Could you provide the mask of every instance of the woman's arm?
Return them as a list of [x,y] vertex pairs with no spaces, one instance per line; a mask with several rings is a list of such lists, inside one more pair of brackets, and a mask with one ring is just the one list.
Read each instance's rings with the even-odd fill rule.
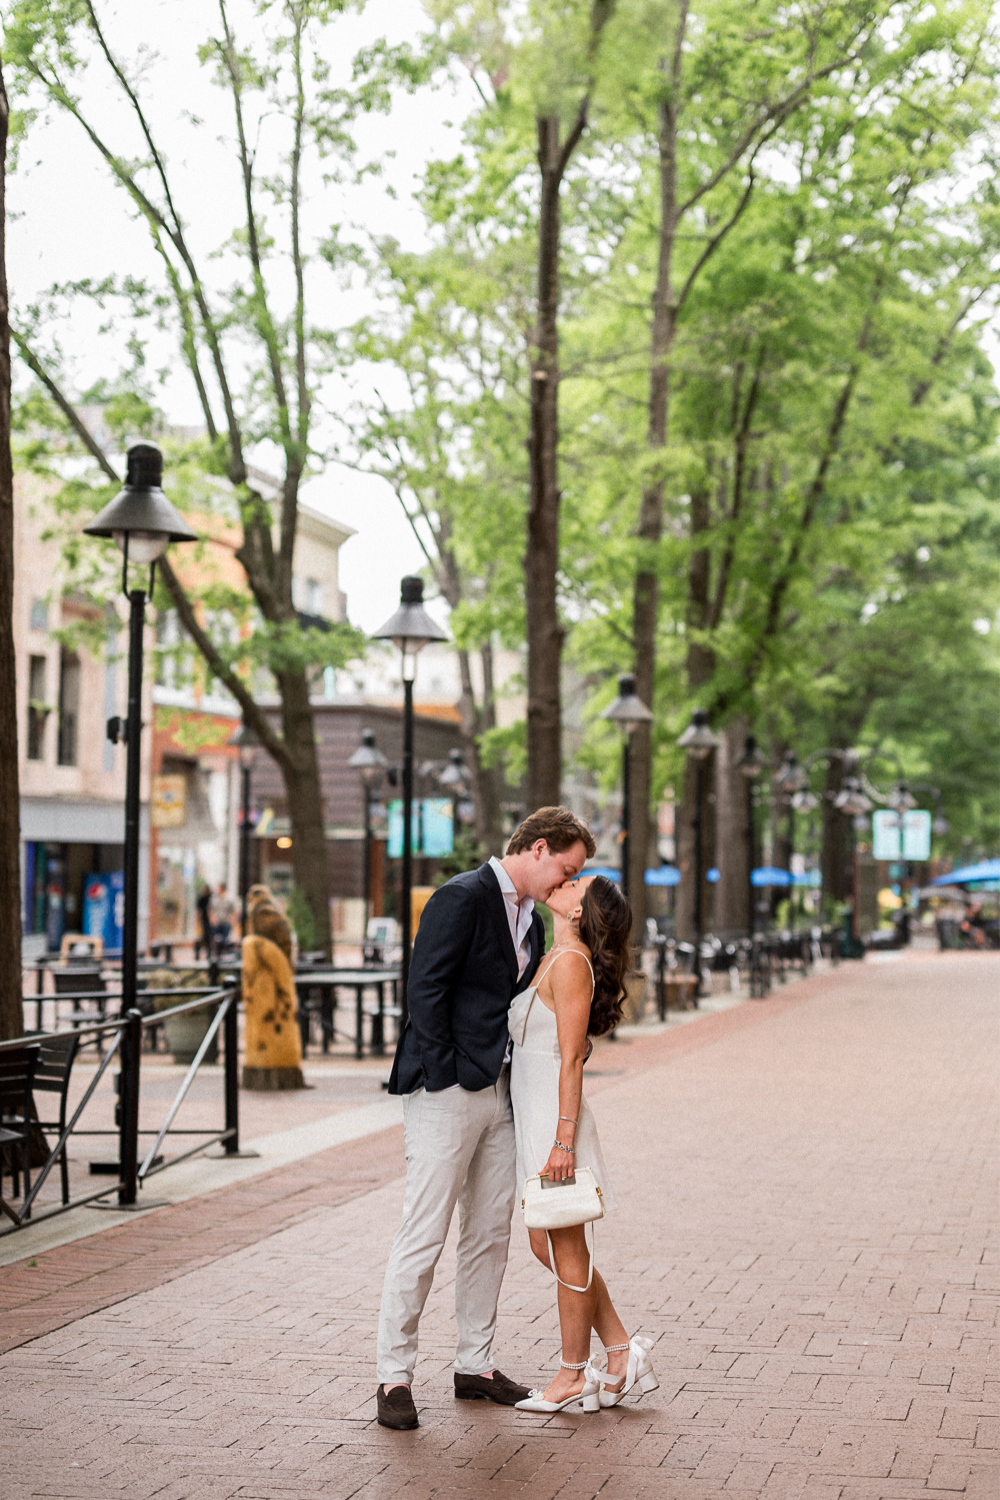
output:
[[573,1152],[581,1106],[583,1065],[587,1054],[587,1029],[591,1010],[592,986],[590,969],[582,952],[571,951],[553,967],[549,983],[555,1011],[561,1059],[559,1083],[559,1119],[554,1122],[554,1136],[567,1150],[553,1145],[545,1169],[550,1179],[560,1181],[572,1176],[575,1169],[575,1156]]

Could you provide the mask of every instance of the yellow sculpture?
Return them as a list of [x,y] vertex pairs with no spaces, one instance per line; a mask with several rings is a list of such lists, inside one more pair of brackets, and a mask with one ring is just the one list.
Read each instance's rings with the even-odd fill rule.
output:
[[242,991],[245,1019],[245,1062],[242,1078],[243,1087],[262,1091],[306,1087],[301,1067],[301,1043],[297,1017],[297,998],[290,960],[291,946],[290,927],[266,887],[256,887],[249,895],[257,897],[247,914],[250,931],[242,941]]

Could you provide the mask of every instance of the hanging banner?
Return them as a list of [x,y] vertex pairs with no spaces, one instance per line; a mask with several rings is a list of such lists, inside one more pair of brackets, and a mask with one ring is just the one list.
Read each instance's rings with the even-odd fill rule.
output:
[[182,774],[159,774],[152,777],[151,796],[151,824],[153,828],[159,829],[184,827],[186,820],[186,777]]
[[920,862],[930,860],[931,816],[930,811],[915,809],[900,814],[891,809],[879,809],[872,814],[873,842],[873,856],[875,860],[892,862],[902,860]]
[[[411,836],[413,854],[434,858],[452,854],[454,846],[453,802],[447,798],[416,799],[412,805]],[[391,858],[398,858],[402,856],[403,830],[402,800],[393,800],[388,805],[388,834],[387,855]]]

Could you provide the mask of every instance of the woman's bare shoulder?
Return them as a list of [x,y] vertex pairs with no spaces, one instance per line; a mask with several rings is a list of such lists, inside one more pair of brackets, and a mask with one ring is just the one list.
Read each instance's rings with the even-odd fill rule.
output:
[[[550,962],[541,981],[540,994],[543,986],[553,998],[574,997],[585,986],[589,988],[591,984],[591,951],[581,940],[561,945],[558,953]],[[585,963],[560,962],[563,956],[575,955]]]

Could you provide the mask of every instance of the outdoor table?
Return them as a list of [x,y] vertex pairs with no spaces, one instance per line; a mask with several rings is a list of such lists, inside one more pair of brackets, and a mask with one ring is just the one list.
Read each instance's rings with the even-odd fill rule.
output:
[[[384,1055],[384,1019],[387,1014],[398,1014],[398,987],[402,969],[398,966],[375,966],[367,968],[305,967],[296,972],[296,987],[299,998],[299,1017],[304,1053],[308,1042],[309,1026],[308,994],[312,991],[319,991],[323,1054],[328,1052],[330,1040],[334,1033],[335,992],[338,988],[353,989],[355,1000],[355,1056],[360,1059],[364,1054],[363,1020],[364,1014],[363,994],[366,989],[375,988],[378,992],[378,1009],[371,1015],[370,1056]],[[392,1005],[386,1007],[385,992],[387,984],[392,986]]]

